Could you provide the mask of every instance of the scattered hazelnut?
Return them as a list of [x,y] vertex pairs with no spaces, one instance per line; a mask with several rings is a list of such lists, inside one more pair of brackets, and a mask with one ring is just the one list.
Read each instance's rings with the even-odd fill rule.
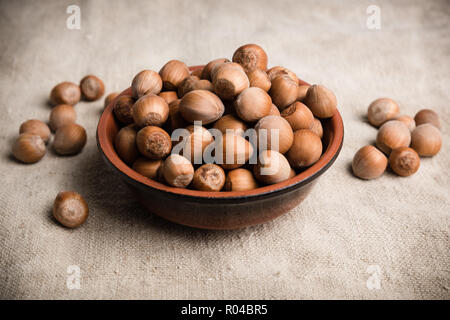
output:
[[84,223],[88,216],[88,211],[89,211],[87,203],[81,195],[75,192],[68,191],[58,193],[53,205],[53,214],[54,218],[64,226],[70,228],[74,228],[79,226]]
[[203,68],[202,73],[200,78],[202,79],[206,79],[207,80],[212,81],[211,72],[214,67],[221,64],[231,62],[226,58],[220,58],[211,61]]
[[194,189],[202,191],[216,191],[214,192],[220,191],[223,187],[225,183],[225,175],[224,170],[219,166],[214,164],[208,163],[210,164],[205,164],[196,169],[193,176],[192,185]]
[[97,77],[93,75],[88,75],[83,78],[80,82],[80,86],[81,94],[82,92],[84,98],[89,101],[94,101],[100,99],[103,95],[105,90],[104,85],[102,80]]
[[39,120],[31,119],[32,120],[28,120],[21,124],[19,131],[20,134],[24,133],[28,133],[33,135],[37,135],[41,137],[46,144],[49,141],[51,133],[49,127],[43,122]]
[[166,182],[170,185],[176,187],[184,188],[188,186],[191,182],[193,178],[194,174],[194,169],[190,161],[184,157],[180,155],[176,154],[172,154],[164,161],[163,171],[163,175]]
[[165,100],[168,105],[172,102],[178,100],[178,97],[176,91],[163,91],[165,92],[161,92],[157,95],[159,96]]
[[27,133],[21,133],[18,137],[14,143],[12,149],[12,153],[16,159],[22,162],[27,163],[33,163],[37,162],[45,155],[46,151],[45,143],[42,138],[38,135]]
[[[282,117],[278,116],[273,116],[269,115],[259,120],[255,127],[257,134],[258,139],[258,143],[260,150],[268,149],[273,150],[279,151],[281,153],[286,153],[291,147],[293,143],[294,138],[294,134],[292,129],[288,121]],[[265,147],[264,140],[266,140],[267,144],[266,149]],[[275,138],[275,141],[271,140]],[[276,139],[278,139],[278,144],[276,140]]]
[[74,83],[70,82],[62,82],[55,86],[51,91],[50,96],[50,100],[53,105],[66,104],[74,105],[79,102],[81,95],[80,87]]
[[430,123],[426,123],[416,127],[416,129],[412,132],[411,137],[411,147],[421,156],[433,156],[437,154],[440,150],[442,146],[442,138],[440,130],[436,127]]
[[322,143],[320,138],[316,134],[309,130],[302,129],[294,132],[294,140],[292,146],[289,150],[287,154],[287,158],[289,162],[293,168],[298,168],[311,166],[319,160],[322,154]]
[[263,89],[256,87],[250,87],[241,92],[238,96],[235,103],[235,107],[237,115],[243,120],[249,122],[254,122],[270,114],[272,103],[270,96]]
[[171,139],[168,133],[162,129],[158,127],[154,126],[148,126],[143,128],[137,133],[136,140],[137,147],[141,154],[150,159],[162,159],[166,157],[171,151],[172,145]]
[[416,126],[415,121],[412,117],[405,115],[401,115],[396,117],[395,116],[394,120],[397,120],[402,122],[407,126],[411,133],[415,128]]
[[288,121],[294,131],[301,129],[311,129],[314,122],[314,116],[310,110],[307,106],[300,102],[296,101],[288,107],[281,112],[281,116]]
[[385,171],[387,167],[388,161],[387,157],[383,153],[373,146],[368,145],[362,148],[356,153],[353,159],[352,166],[353,171],[354,175],[362,179],[368,180],[375,179],[382,175]]
[[225,183],[225,187],[224,187],[226,191],[247,191],[252,190],[258,188],[258,184],[255,179],[251,171],[241,168],[240,168],[229,171],[226,177]]
[[377,135],[376,142],[377,147],[386,154],[389,155],[392,149],[394,149],[405,146],[408,147],[411,141],[411,134],[409,130],[404,123],[396,120],[391,120],[384,123],[380,128]]
[[258,87],[267,92],[268,92],[271,86],[271,81],[269,77],[265,71],[260,69],[253,69],[253,70],[247,73],[250,83],[250,87]]
[[306,97],[307,92],[310,86],[308,85],[299,85],[298,88],[298,92],[297,101],[304,102],[304,101]]
[[242,136],[247,129],[247,127],[245,123],[231,114],[230,114],[222,116],[219,120],[217,120],[214,125],[214,128],[219,130],[220,131],[224,134],[225,134],[227,130],[232,130],[235,134],[240,135]]
[[251,144],[245,139],[239,135],[226,133],[222,137],[221,146],[222,150],[222,154],[215,154],[216,160],[224,169],[234,169],[243,166],[249,159],[253,153],[253,148]]
[[147,94],[155,94],[155,95],[159,94],[162,88],[163,83],[161,78],[159,74],[154,71],[150,70],[144,70],[140,72],[133,78],[131,86],[132,91],[132,95],[136,100]]
[[87,140],[86,130],[81,126],[74,123],[70,123],[58,128],[55,134],[53,145],[54,149],[58,154],[63,155],[73,155],[81,152],[85,145]]
[[290,178],[291,174],[291,168],[288,161],[285,156],[278,152],[274,150],[265,150],[260,153],[257,166],[256,164],[253,171],[255,176],[257,180],[265,184],[273,184],[281,182],[286,180]]
[[152,179],[156,180],[158,176],[158,171],[161,166],[163,162],[164,161],[159,159],[157,160],[151,160],[143,157],[139,157],[133,164],[132,168],[137,172],[146,177]]
[[323,128],[321,122],[318,118],[314,118],[313,124],[310,130],[320,137],[321,138],[323,138]]
[[104,108],[105,108],[120,94],[117,92],[113,92],[109,94],[108,94],[105,99],[104,102]]
[[308,89],[307,94],[305,98],[305,103],[310,109],[314,115],[319,118],[329,118],[333,116],[337,108],[337,102],[336,97],[332,91],[321,85],[313,85]]
[[120,129],[116,136],[115,141],[115,149],[120,158],[127,164],[131,164],[137,159],[139,155],[136,142],[137,132],[133,124]]
[[415,116],[415,122],[417,126],[419,126],[426,123],[429,123],[433,125],[439,129],[441,129],[441,127],[440,120],[438,115],[435,111],[428,109],[423,109],[418,112]]
[[58,128],[59,128],[67,124],[74,123],[76,122],[76,115],[75,108],[71,105],[66,104],[62,104],[57,106],[53,108],[50,114],[49,121],[50,126],[53,131],[56,132]]
[[164,65],[159,72],[160,75],[163,82],[163,87],[167,90],[176,90],[178,86],[184,79],[190,75],[189,70],[185,63],[178,60],[171,60]]
[[205,90],[195,90],[187,93],[181,100],[179,106],[179,110],[183,118],[187,121],[191,123],[195,121],[202,121],[202,124],[208,124],[214,122],[222,116],[224,112],[224,106],[221,100],[213,93],[209,91]]
[[409,176],[417,172],[419,168],[420,164],[420,160],[419,156],[416,151],[408,147],[399,147],[401,148],[394,149],[391,153],[389,157],[389,164],[392,170],[397,174],[404,177]]
[[169,108],[167,102],[162,98],[156,95],[148,94],[143,96],[136,101],[133,106],[132,111],[134,121],[139,127],[150,126],[162,126],[166,121],[168,117],[169,113]]
[[247,76],[245,72],[234,66],[230,64],[225,64],[219,68],[217,72],[215,72],[213,80],[213,84],[214,90],[219,97],[226,100],[232,100],[243,91],[249,87],[249,81]]
[[286,68],[279,66],[275,66],[266,71],[268,75],[270,80],[272,81],[276,78],[280,76],[287,76],[291,79],[296,83],[298,84],[298,78],[295,73]]
[[391,99],[387,98],[379,98],[372,102],[369,106],[368,111],[368,115],[367,113],[369,123],[376,127],[378,127],[387,121],[395,118],[399,113],[399,107],[397,103]]
[[117,119],[122,123],[126,125],[134,123],[133,112],[133,106],[135,102],[135,101],[131,96],[125,95],[123,95],[116,99],[114,104],[113,111]]
[[238,48],[233,55],[232,61],[238,63],[243,66],[246,72],[251,71],[255,69],[259,69],[266,70],[267,68],[268,58],[266,52],[259,46],[255,44],[248,44]]
[[297,82],[293,81],[288,75],[282,75],[284,76],[279,76],[272,80],[272,83],[270,91],[270,95],[274,104],[281,110],[282,110],[296,101],[298,94],[298,86]]

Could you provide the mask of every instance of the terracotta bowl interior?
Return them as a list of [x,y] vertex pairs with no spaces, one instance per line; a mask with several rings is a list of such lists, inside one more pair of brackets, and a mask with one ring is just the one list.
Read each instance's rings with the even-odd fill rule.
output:
[[[114,143],[115,137],[120,127],[116,121],[113,114],[113,110],[114,100],[105,109],[99,121],[97,132],[97,136],[98,146],[104,157],[112,166],[134,182],[133,184],[140,184],[166,192],[187,196],[202,198],[246,198],[274,192],[278,191],[298,185],[303,185],[313,180],[325,171],[335,160],[342,146],[344,130],[342,119],[337,110],[332,118],[322,120],[324,131],[324,151],[319,161],[310,167],[299,173],[294,177],[280,183],[261,187],[250,191],[230,192],[208,192],[171,187],[150,179],[141,175],[135,171],[120,159],[114,148]],[[131,88],[128,88],[119,95],[131,95]],[[201,68],[202,66],[189,67],[191,71]],[[299,79],[299,84],[309,84]]]

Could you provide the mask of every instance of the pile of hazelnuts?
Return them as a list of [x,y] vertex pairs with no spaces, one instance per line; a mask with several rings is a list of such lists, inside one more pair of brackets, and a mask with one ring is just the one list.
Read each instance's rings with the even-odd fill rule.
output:
[[[203,191],[248,191],[262,185],[275,184],[286,180],[318,161],[322,154],[323,127],[320,119],[330,118],[335,114],[337,103],[334,93],[321,85],[302,85],[295,73],[284,67],[278,66],[267,69],[268,59],[266,52],[257,44],[248,44],[236,49],[231,60],[224,58],[212,60],[203,67],[190,71],[186,64],[178,60],[170,60],[159,71],[143,70],[134,77],[131,84],[131,95],[122,95],[113,101],[113,111],[117,120],[122,126],[115,139],[115,149],[120,158],[141,175],[173,187],[188,188]],[[211,145],[218,142],[213,129],[221,133],[221,156],[228,161],[205,161],[203,156]],[[257,148],[244,133],[252,127],[260,140],[260,133],[265,131],[267,140],[266,148]],[[182,127],[187,133],[176,142],[174,133]],[[277,131],[278,142],[271,141],[272,131]],[[179,143],[183,144],[182,152],[172,152]],[[257,163],[249,163],[249,159],[257,152]],[[218,151],[214,149],[216,160]]]
[[[87,101],[94,101],[100,99],[104,93],[104,85],[101,79],[93,75],[88,75],[81,80],[79,85],[71,82],[63,82],[58,84],[51,90],[50,97],[50,102],[53,106],[49,119],[48,124],[40,120],[34,119],[28,120],[21,124],[19,131],[19,135],[14,142],[12,149],[12,154],[18,161],[29,164],[37,162],[43,158],[46,153],[46,144],[50,142],[51,132],[54,132],[54,138],[52,143],[54,151],[59,155],[67,156],[77,154],[81,152],[85,145],[87,140],[86,130],[76,122],[76,113],[74,107],[82,98]],[[86,202],[80,194],[70,191],[59,192],[55,200],[53,208],[53,216],[64,226],[73,228],[82,224],[86,219],[88,215],[88,207]]]
[[367,115],[369,123],[379,129],[376,139],[376,147],[369,145],[362,148],[355,154],[352,165],[353,171],[357,177],[368,180],[380,177],[386,170],[389,165],[393,172],[400,176],[406,177],[412,175],[418,171],[420,164],[420,157],[431,157],[435,155],[440,151],[442,144],[442,139],[440,130],[441,126],[439,117],[435,111],[428,109],[420,110],[413,118],[409,116],[399,114],[400,109],[398,105],[394,100],[387,98],[379,98],[370,104]]

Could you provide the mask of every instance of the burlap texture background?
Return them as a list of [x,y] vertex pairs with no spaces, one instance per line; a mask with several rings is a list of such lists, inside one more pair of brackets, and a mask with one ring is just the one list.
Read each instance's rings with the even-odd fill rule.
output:
[[[262,298],[266,299],[319,298],[450,298],[450,210],[449,189],[450,13],[450,1],[168,1],[0,1],[0,112],[1,128],[0,155],[0,298],[162,298]],[[230,57],[237,47],[248,42],[259,43],[269,53],[270,65],[285,65],[308,82],[325,84],[336,92],[346,131],[344,148],[335,165],[322,177],[309,197],[297,209],[270,223],[233,232],[213,232],[194,230],[169,223],[142,210],[118,177],[105,166],[97,150],[95,132],[103,101],[77,104],[78,122],[88,130],[88,143],[80,156],[60,158],[51,151],[36,165],[21,165],[11,158],[10,149],[21,122],[30,118],[47,120],[50,110],[47,100],[51,87],[63,80],[78,82],[85,74],[93,73],[104,79],[108,92],[121,90],[129,85],[134,74],[144,68],[158,69],[169,59],[178,58],[190,65],[202,64],[216,57]],[[389,96],[398,101],[403,113],[413,115],[421,108],[432,108],[440,113],[443,123],[443,150],[437,157],[423,160],[419,173],[409,178],[399,178],[389,172],[376,181],[365,182],[352,177],[349,166],[356,149],[375,140],[376,130],[365,122],[364,114],[369,103],[380,96]],[[90,216],[85,225],[75,230],[64,229],[52,220],[50,212],[55,195],[62,190],[75,190],[84,195],[90,205]],[[66,29],[66,7],[77,3],[81,9],[81,30]],[[366,8],[373,3],[381,8],[381,30],[368,30]],[[70,290],[66,285],[68,265],[78,265],[81,271],[80,289]],[[379,267],[379,289],[368,290],[367,281]]]

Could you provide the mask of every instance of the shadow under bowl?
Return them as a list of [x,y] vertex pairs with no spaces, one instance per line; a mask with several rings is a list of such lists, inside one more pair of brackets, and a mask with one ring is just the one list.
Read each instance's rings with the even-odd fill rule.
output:
[[[280,216],[297,206],[307,197],[319,177],[334,163],[342,147],[344,131],[343,122],[338,110],[332,118],[321,120],[324,129],[323,144],[323,153],[318,162],[295,176],[283,182],[258,188],[250,191],[230,192],[208,192],[171,187],[150,179],[139,174],[121,160],[113,147],[116,134],[121,129],[113,114],[113,108],[114,100],[104,110],[99,121],[97,129],[97,144],[104,160],[133,190],[141,204],[150,212],[176,223],[196,228],[211,229],[236,229],[267,222]],[[131,95],[131,89],[129,88],[119,95]],[[191,72],[203,66],[190,67]],[[300,84],[308,84],[300,79]]]

